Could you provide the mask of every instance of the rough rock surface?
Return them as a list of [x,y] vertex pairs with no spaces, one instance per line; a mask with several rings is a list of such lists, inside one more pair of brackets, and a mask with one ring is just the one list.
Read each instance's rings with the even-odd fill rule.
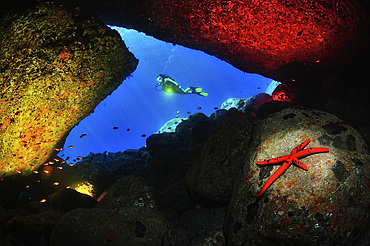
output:
[[6,232],[7,217],[7,213],[5,209],[4,208],[0,206],[0,241],[1,243],[1,239],[5,238]]
[[[231,200],[225,226],[226,237],[229,245],[246,245],[252,243],[256,245],[268,245],[272,243],[279,245],[346,245],[353,244],[363,232],[369,220],[368,208],[370,200],[370,188],[368,182],[370,175],[370,161],[365,144],[359,133],[350,126],[331,114],[320,111],[304,108],[287,108],[257,123],[249,154],[249,160],[244,165],[240,176],[238,180]],[[279,166],[275,165],[262,167],[256,165],[256,161],[260,161],[288,154],[296,146],[309,138],[313,139],[308,147],[328,147],[331,152],[316,154],[300,159],[309,167],[307,172],[293,165],[271,185],[259,199],[254,196]]]
[[228,99],[222,104],[221,109],[223,109],[227,110],[231,108],[235,108],[253,117],[256,117],[256,115],[260,107],[261,106],[266,103],[272,101],[272,97],[269,94],[265,93],[260,93],[258,94],[250,97],[246,99],[240,98],[230,98]]
[[47,245],[49,241],[52,231],[63,213],[59,211],[47,211],[42,213],[34,215],[20,216],[10,219],[7,226],[10,234],[26,245]]
[[90,196],[85,194],[82,194],[72,189],[70,189],[64,188],[52,194],[48,199],[50,203],[50,205],[53,210],[65,212],[78,208],[92,208],[96,206],[97,205],[97,201]]
[[[9,245],[46,245],[50,236],[50,245],[170,245],[182,246],[205,245],[223,245],[226,240],[229,245],[243,245],[251,239],[257,245],[270,245],[272,241],[277,245],[297,244],[308,245],[338,245],[342,242],[350,245],[365,246],[368,238],[364,229],[369,224],[370,219],[365,210],[369,202],[369,185],[365,182],[369,175],[369,160],[361,136],[344,122],[328,113],[306,108],[286,108],[286,103],[273,101],[262,105],[256,115],[264,115],[251,121],[248,116],[235,108],[219,110],[207,118],[201,117],[196,121],[182,125],[183,138],[178,137],[176,132],[153,135],[148,146],[153,157],[146,148],[116,153],[90,154],[73,167],[68,167],[60,161],[43,167],[49,174],[42,172],[40,186],[48,183],[55,188],[53,182],[56,178],[60,183],[56,188],[67,185],[72,180],[91,182],[101,190],[107,184],[109,188],[97,200],[101,202],[94,208],[79,208],[66,213],[63,217],[43,218],[46,210],[51,214],[86,206],[85,202],[70,201],[76,197],[88,197],[75,192],[65,195],[60,191],[48,197],[44,203],[40,203],[39,193],[30,187],[24,189],[16,206],[0,214],[0,244]],[[300,159],[310,168],[307,172],[292,165],[258,200],[254,196],[278,166],[260,167],[254,162],[290,153],[291,149],[309,137],[313,140],[307,147],[330,147],[330,153],[317,154]],[[87,204],[95,205],[97,193]],[[230,158],[230,162],[224,162],[222,158]],[[4,228],[4,223],[8,223],[8,229]],[[235,191],[231,194],[233,182]],[[354,241],[361,236],[360,241]],[[229,215],[224,221],[225,214]]]
[[[180,216],[176,229],[175,229],[171,238],[171,245],[182,246],[188,246],[197,245],[204,240],[212,235],[217,232],[222,231],[222,228],[226,211],[226,207],[216,208],[209,208],[197,207],[193,209],[189,209]],[[212,243],[207,245],[213,245]]]
[[159,152],[165,149],[171,148],[172,149],[185,148],[186,146],[185,142],[182,140],[180,138],[176,133],[163,133],[161,134],[154,134],[150,136],[146,139],[146,143],[149,154],[153,157],[155,157],[158,153]]
[[344,101],[336,99],[329,99],[325,106],[325,111],[326,111],[335,115],[352,126],[352,127],[356,129],[364,139],[367,145],[370,146],[370,115],[365,107],[361,107],[351,104],[347,103]]
[[138,150],[127,150],[122,152],[112,153],[103,153],[95,154],[91,153],[87,156],[82,158],[82,160],[74,165],[73,172],[78,174],[82,179],[94,185],[97,197],[118,180],[129,175],[139,175],[147,178],[151,171],[151,158],[146,148],[143,147]]
[[105,26],[101,21],[79,7],[49,3],[44,3],[27,9],[21,8],[0,17],[1,22],[0,29],[0,75],[1,79],[0,88],[0,177],[12,175],[17,173],[28,174],[53,157],[56,153],[58,148],[62,147],[63,139],[74,126],[82,119],[91,113],[97,104],[114,90],[136,67],[137,61],[124,45],[118,33]]
[[205,51],[226,61],[243,71],[257,73],[280,81],[301,80],[313,84],[317,82],[307,78],[320,77],[326,68],[341,68],[341,66],[356,63],[364,68],[361,63],[367,61],[368,47],[368,19],[366,19],[367,1],[353,1],[339,0],[334,2],[305,0],[299,1],[284,0],[280,1],[247,1],[229,0],[216,2],[212,0],[193,1],[157,0],[145,0],[138,2],[134,0],[119,2],[113,0],[103,1],[94,0],[88,2],[90,6],[105,23],[137,29],[155,37],[166,41]]
[[159,129],[158,133],[168,133],[175,132],[177,125],[183,121],[187,119],[185,118],[174,118],[170,120]]
[[133,207],[145,207],[154,209],[157,207],[155,199],[155,191],[153,187],[146,181],[142,177],[136,176],[129,176],[124,178],[117,181],[107,192],[107,193],[101,200],[97,207],[98,208],[107,208],[114,209],[112,208]]
[[253,123],[247,115],[241,112],[233,111],[227,113],[218,121],[211,134],[205,143],[199,156],[189,170],[186,176],[186,181],[190,194],[196,199],[203,201],[222,203],[227,203],[230,199],[233,189],[234,180],[243,164],[249,145],[250,139],[253,129]]
[[191,136],[193,128],[200,122],[207,121],[209,121],[209,119],[205,114],[201,113],[196,113],[190,116],[180,123],[178,125],[176,128],[175,132],[179,138],[187,144],[190,145],[191,143]]
[[145,207],[126,207],[118,209],[76,209],[64,215],[60,220],[52,233],[50,243],[51,246],[63,246],[67,245],[74,246],[86,245],[93,246],[120,245],[125,246],[129,245],[134,246],[145,246],[166,245],[168,240],[168,226],[166,221],[162,214],[153,209]]
[[177,214],[181,214],[185,211],[195,207],[198,203],[192,199],[190,195],[184,179],[183,179],[178,182],[168,187],[168,188],[161,192],[157,194],[157,199],[158,207],[161,208],[170,208],[175,210]]

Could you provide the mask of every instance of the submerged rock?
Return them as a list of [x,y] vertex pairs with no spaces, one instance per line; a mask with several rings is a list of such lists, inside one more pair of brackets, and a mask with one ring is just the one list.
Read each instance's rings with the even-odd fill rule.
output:
[[192,199],[189,193],[184,179],[183,179],[178,182],[168,187],[168,188],[161,192],[157,194],[158,203],[158,207],[163,208],[169,208],[173,209],[178,213],[176,214],[181,214],[185,211],[190,209],[196,206],[197,202]]
[[29,174],[47,161],[52,160],[63,143],[64,139],[72,128],[81,120],[92,112],[96,105],[114,90],[136,67],[137,61],[125,46],[118,33],[109,28],[96,18],[81,8],[70,5],[61,5],[49,2],[34,6],[25,12],[23,8],[1,16],[0,37],[1,50],[0,55],[0,75],[1,79],[0,88],[0,177],[9,176],[19,173],[23,175]]
[[265,93],[260,93],[255,95],[254,95],[246,99],[240,98],[230,98],[225,101],[222,105],[221,108],[227,110],[234,108],[253,117],[256,117],[257,112],[261,106],[268,102],[272,101],[272,97],[269,94]]
[[80,193],[75,190],[65,188],[58,191],[51,195],[48,199],[50,203],[50,205],[53,210],[65,212],[78,208],[92,208],[96,206],[97,205],[97,201],[90,196],[85,194]]
[[158,246],[167,245],[169,232],[167,222],[161,213],[153,209],[145,207],[125,207],[118,209],[101,209],[97,208],[91,209],[76,209],[64,215],[60,220],[51,235],[50,246],[66,246],[64,245],[75,246],[85,245],[94,246],[106,246],[110,245],[123,246]]
[[[173,233],[173,237],[171,237],[171,245],[182,246],[205,245],[216,245],[218,244],[205,243],[206,241],[211,241],[210,238],[215,235],[222,235],[218,233],[223,230],[222,229],[226,212],[226,207],[212,208],[197,207],[184,212],[180,217],[177,226]],[[206,244],[201,244],[201,242],[202,242]]]
[[190,145],[191,141],[191,137],[192,131],[195,125],[202,121],[208,121],[209,119],[207,116],[202,113],[195,113],[187,118],[187,119],[178,124],[175,131],[177,135],[183,141],[189,145]]
[[9,220],[7,227],[12,236],[21,242],[27,245],[33,246],[42,245],[48,245],[49,240],[52,232],[58,221],[63,214],[62,212],[58,211],[47,211],[42,213],[33,215],[21,216],[16,217]]
[[[359,134],[350,126],[331,114],[316,110],[304,108],[287,108],[268,117],[258,122],[256,127],[248,156],[249,160],[243,164],[242,170],[238,178],[230,204],[225,226],[226,237],[228,245],[246,245],[252,242],[257,245],[268,245],[273,242],[277,245],[351,245],[363,232],[369,220],[368,208],[370,200],[370,189],[368,183],[370,176],[370,162],[364,141]],[[329,153],[322,153],[311,155],[300,160],[308,166],[308,171],[304,171],[294,164],[272,184],[260,198],[254,197],[280,165],[258,166],[256,162],[289,154],[293,148],[310,138],[311,141],[307,147],[326,147],[330,149]]]
[[4,238],[5,238],[6,234],[7,234],[6,230],[7,218],[7,214],[6,210],[2,207],[0,205],[0,240]]
[[180,137],[175,133],[163,133],[159,134],[154,134],[150,136],[146,139],[146,145],[149,153],[152,157],[156,156],[157,153],[165,149],[171,148],[172,149],[184,148],[186,145],[184,141],[180,139]]
[[133,206],[140,207],[146,207],[154,209],[157,207],[155,197],[156,197],[154,187],[146,181],[142,177],[136,176],[129,176],[119,180],[111,187],[109,189],[106,194],[101,200],[97,207],[98,208],[107,208],[114,209],[112,208],[133,207]]
[[82,158],[82,160],[74,165],[73,169],[81,178],[81,179],[90,183],[96,188],[96,197],[97,197],[108,188],[114,184],[117,180],[130,175],[138,175],[146,178],[151,175],[151,157],[145,147],[143,147],[138,150],[127,150],[122,152],[103,154],[95,154],[91,153],[87,156]]
[[249,143],[253,129],[253,123],[247,115],[241,112],[236,111],[225,114],[217,123],[208,139],[207,139],[201,152],[189,170],[186,176],[186,181],[190,194],[196,199],[205,202],[227,203],[230,199],[233,189],[234,181],[246,157],[245,157],[249,147]]
[[185,118],[173,118],[167,122],[159,129],[158,133],[168,133],[175,132],[176,128],[178,125],[180,123],[185,120],[187,119]]

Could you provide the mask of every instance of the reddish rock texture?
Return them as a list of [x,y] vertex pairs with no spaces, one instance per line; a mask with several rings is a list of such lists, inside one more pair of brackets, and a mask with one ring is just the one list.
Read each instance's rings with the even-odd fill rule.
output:
[[165,0],[143,0],[118,2],[108,1],[101,2],[95,1],[90,6],[95,10],[105,23],[134,28],[164,40],[202,50],[215,55],[225,60],[244,71],[261,74],[282,81],[296,80],[305,75],[318,72],[324,69],[333,68],[353,62],[359,55],[359,50],[365,49],[366,43],[361,40],[365,34],[365,11],[363,7],[358,1],[340,0],[327,1],[313,0],[274,0],[264,1],[250,0],[246,1],[234,0],[227,0],[215,1],[211,0],[189,1]]

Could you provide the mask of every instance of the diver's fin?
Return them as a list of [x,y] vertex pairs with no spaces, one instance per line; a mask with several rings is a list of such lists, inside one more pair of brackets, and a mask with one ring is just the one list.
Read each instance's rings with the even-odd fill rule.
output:
[[189,86],[189,87],[191,91],[191,93],[197,94],[201,96],[208,96],[208,93],[204,92],[202,92],[202,88],[200,87],[195,87]]
[[190,86],[188,87],[191,91],[192,90],[196,93],[198,93],[202,91],[202,89],[203,88]]

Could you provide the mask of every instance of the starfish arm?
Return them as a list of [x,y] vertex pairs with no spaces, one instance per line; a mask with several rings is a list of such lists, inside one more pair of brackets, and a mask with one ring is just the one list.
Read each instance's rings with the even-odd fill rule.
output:
[[296,158],[293,158],[293,163],[299,167],[307,171],[308,169],[308,168],[304,163],[300,161]]
[[302,158],[309,155],[319,153],[329,152],[329,148],[319,147],[313,147],[315,148],[310,148],[303,150],[300,151],[292,156],[293,157],[298,158]]
[[300,151],[304,148],[310,143],[311,139],[309,139],[305,141],[301,144],[297,146],[291,151],[290,155],[296,154],[296,153]]
[[289,157],[289,155],[285,155],[283,156],[274,158],[263,161],[257,161],[257,164],[260,165],[266,165],[277,164],[284,161],[287,161]]
[[291,164],[292,163],[292,159],[291,159],[284,162],[281,167],[279,167],[277,171],[270,177],[262,188],[260,192],[256,194],[255,193],[255,197],[260,197],[274,181],[281,175],[282,175]]

